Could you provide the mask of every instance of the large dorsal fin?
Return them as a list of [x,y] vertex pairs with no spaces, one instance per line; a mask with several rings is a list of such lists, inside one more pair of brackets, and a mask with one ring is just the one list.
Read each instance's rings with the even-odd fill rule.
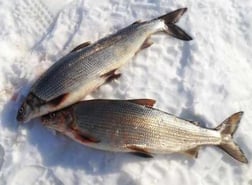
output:
[[126,100],[132,103],[134,103],[139,105],[143,105],[149,107],[153,107],[153,105],[154,105],[156,101],[152,99],[134,99],[130,100]]
[[81,49],[90,45],[92,43],[89,41],[87,42],[85,42],[79,45],[73,49],[70,53],[77,51]]

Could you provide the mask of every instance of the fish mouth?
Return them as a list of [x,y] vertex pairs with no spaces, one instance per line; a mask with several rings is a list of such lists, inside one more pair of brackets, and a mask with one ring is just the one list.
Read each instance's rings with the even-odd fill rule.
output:
[[30,114],[22,114],[18,112],[17,117],[16,115],[16,120],[19,122],[23,123],[28,122],[31,118],[30,119]]
[[24,119],[23,116],[18,113],[16,117],[16,120],[20,122],[23,122]]
[[23,116],[18,114],[16,117],[16,120],[19,122],[24,123],[25,120]]

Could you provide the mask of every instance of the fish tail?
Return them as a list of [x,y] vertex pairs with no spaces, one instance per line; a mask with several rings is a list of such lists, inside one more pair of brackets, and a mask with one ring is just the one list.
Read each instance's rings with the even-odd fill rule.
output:
[[244,112],[237,112],[229,117],[225,120],[217,127],[216,126],[216,130],[220,131],[222,139],[221,143],[219,146],[219,147],[235,159],[243,163],[248,163],[248,161],[245,155],[238,145],[233,140],[233,135],[237,129],[240,121],[242,117],[243,113]]
[[178,22],[182,15],[186,12],[187,8],[181,8],[169,13],[164,15],[157,18],[157,19],[161,20],[160,19],[164,21],[165,25],[164,32],[165,32],[171,36],[172,36],[181,40],[188,41],[192,40],[192,37],[187,34],[186,32],[179,27],[174,24],[177,22]]

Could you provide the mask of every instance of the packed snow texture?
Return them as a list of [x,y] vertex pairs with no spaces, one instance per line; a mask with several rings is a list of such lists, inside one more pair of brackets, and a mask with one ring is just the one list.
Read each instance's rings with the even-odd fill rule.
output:
[[[189,184],[205,184],[252,185],[252,130],[252,54],[251,50],[252,42],[252,1],[242,0],[222,0],[218,1],[184,0],[180,1],[170,0],[132,0],[128,1],[106,0],[101,1],[85,0],[60,1],[38,0],[0,0],[0,7],[1,26],[0,33],[0,184],[16,185],[47,184],[53,185],[102,184],[138,185]],[[192,159],[180,154],[158,155],[151,159],[140,158],[129,154],[115,153],[100,151],[83,146],[70,140],[43,127],[38,119],[33,120],[21,126],[15,119],[18,108],[28,92],[33,82],[50,66],[80,43],[88,41],[93,42],[128,25],[137,20],[148,20],[182,7],[188,7],[188,10],[178,24],[195,39],[189,42],[185,42],[170,37],[165,34],[158,34],[152,37],[155,44],[139,53],[121,69],[122,77],[103,86],[93,92],[85,99],[100,98],[118,99],[141,98],[151,98],[157,101],[155,107],[187,119],[198,121],[204,126],[214,128],[222,121],[233,113],[241,110],[245,112],[239,127],[234,138],[244,151],[250,163],[246,165],[238,162],[216,147],[202,147],[197,159]]]

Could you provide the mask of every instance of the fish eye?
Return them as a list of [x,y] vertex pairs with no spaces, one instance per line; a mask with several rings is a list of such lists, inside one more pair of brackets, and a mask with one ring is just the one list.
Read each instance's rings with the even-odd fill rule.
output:
[[24,111],[24,107],[22,105],[19,110],[19,113],[23,113]]

